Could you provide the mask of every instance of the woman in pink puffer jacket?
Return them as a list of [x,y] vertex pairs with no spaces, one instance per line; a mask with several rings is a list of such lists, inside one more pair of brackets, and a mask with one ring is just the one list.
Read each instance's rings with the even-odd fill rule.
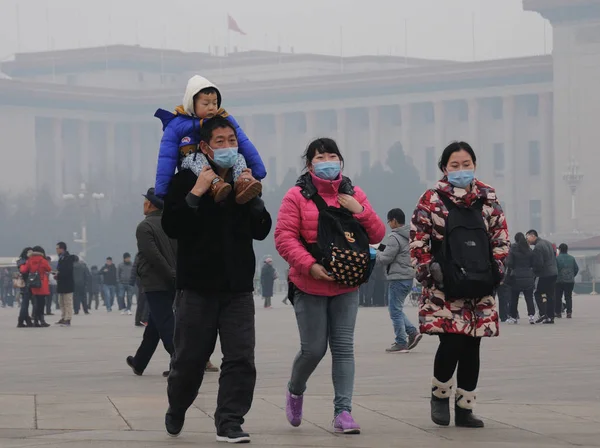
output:
[[354,330],[359,301],[357,288],[349,288],[335,282],[302,244],[301,237],[309,244],[316,242],[319,211],[311,198],[317,192],[329,206],[342,207],[348,209],[365,229],[371,243],[379,243],[385,235],[385,226],[370,205],[365,194],[360,188],[352,186],[350,180],[342,176],[343,158],[334,140],[325,138],[314,140],[308,147],[305,154],[307,172],[300,177],[297,183],[284,197],[279,213],[275,233],[276,250],[290,265],[289,279],[295,286],[294,307],[301,340],[301,348],[294,361],[287,393],[286,414],[289,422],[294,426],[300,426],[302,419],[303,395],[309,378],[325,354],[329,343],[333,359],[332,374],[335,393],[334,404],[334,432],[356,434],[360,432],[360,427],[351,416],[354,381]]

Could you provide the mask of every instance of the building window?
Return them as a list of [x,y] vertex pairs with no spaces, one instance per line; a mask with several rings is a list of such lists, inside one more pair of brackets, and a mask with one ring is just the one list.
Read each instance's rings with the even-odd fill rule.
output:
[[435,112],[433,103],[425,103],[423,106],[423,115],[425,123],[430,124],[436,123],[435,122]]
[[142,72],[138,72],[138,81],[139,83],[143,83],[144,81],[144,73]]
[[365,173],[369,171],[370,169],[371,164],[370,159],[371,161],[371,155],[370,151],[361,151],[360,156],[361,166],[362,170],[361,173]]
[[469,118],[468,104],[467,101],[462,101],[462,100],[457,102],[457,114],[459,122],[467,122]]
[[401,110],[400,106],[396,105],[391,105],[387,106],[380,106],[380,119],[385,125],[394,126],[401,126],[402,122],[401,114]]
[[503,118],[503,102],[502,98],[492,98],[491,101],[491,112],[493,119],[499,120]]
[[436,180],[437,174],[437,164],[436,160],[435,147],[427,147],[425,151],[426,176],[428,181],[432,181]]
[[529,175],[540,175],[541,171],[541,159],[540,146],[539,141],[529,141]]
[[541,200],[529,200],[530,218],[530,228],[542,233],[542,207]]
[[497,176],[502,176],[505,169],[505,158],[504,143],[495,143],[493,146],[493,161],[494,171]]
[[525,97],[525,103],[528,117],[538,117],[539,113],[539,96],[537,95],[529,95]]
[[256,133],[263,133],[269,135],[274,135],[276,132],[275,119],[274,115],[255,115],[255,125]]

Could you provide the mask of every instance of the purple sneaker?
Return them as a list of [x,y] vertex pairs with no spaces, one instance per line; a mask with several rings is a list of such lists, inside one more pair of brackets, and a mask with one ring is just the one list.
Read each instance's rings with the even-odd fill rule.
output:
[[292,426],[296,427],[300,426],[302,421],[303,405],[303,395],[298,396],[292,394],[288,391],[286,394],[286,415],[287,419]]
[[354,420],[350,413],[346,411],[344,411],[335,418],[334,423],[334,433],[353,434],[360,434],[360,427]]

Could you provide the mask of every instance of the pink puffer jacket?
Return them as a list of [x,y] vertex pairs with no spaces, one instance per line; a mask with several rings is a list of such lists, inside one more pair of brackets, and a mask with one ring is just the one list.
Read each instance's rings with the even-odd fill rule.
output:
[[[313,295],[330,297],[354,291],[358,288],[349,288],[337,283],[314,279],[310,274],[310,267],[317,262],[300,241],[300,235],[309,243],[315,243],[317,239],[318,218],[319,214],[316,204],[310,199],[305,198],[301,192],[301,187],[295,186],[288,191],[283,200],[279,213],[274,237],[277,251],[286,260],[290,266],[289,278],[302,292]],[[373,210],[364,192],[359,187],[354,187],[354,197],[364,208],[363,212],[354,216],[367,232],[371,245],[381,242],[385,235],[385,225]],[[334,181],[325,181],[311,174],[312,181],[319,194],[329,206],[340,207],[337,201],[338,192],[342,179]]]

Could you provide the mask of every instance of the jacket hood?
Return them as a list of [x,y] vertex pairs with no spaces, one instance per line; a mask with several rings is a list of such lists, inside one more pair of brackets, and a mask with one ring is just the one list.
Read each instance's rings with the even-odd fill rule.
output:
[[410,239],[410,225],[406,225],[392,230],[392,232],[393,232],[399,235],[408,240]]
[[217,107],[220,108],[221,102],[221,95],[219,90],[215,84],[211,82],[207,79],[198,75],[196,75],[189,79],[183,99],[183,107],[186,113],[191,116],[195,116],[194,109],[194,96],[203,89],[211,87],[217,90],[218,103]]

